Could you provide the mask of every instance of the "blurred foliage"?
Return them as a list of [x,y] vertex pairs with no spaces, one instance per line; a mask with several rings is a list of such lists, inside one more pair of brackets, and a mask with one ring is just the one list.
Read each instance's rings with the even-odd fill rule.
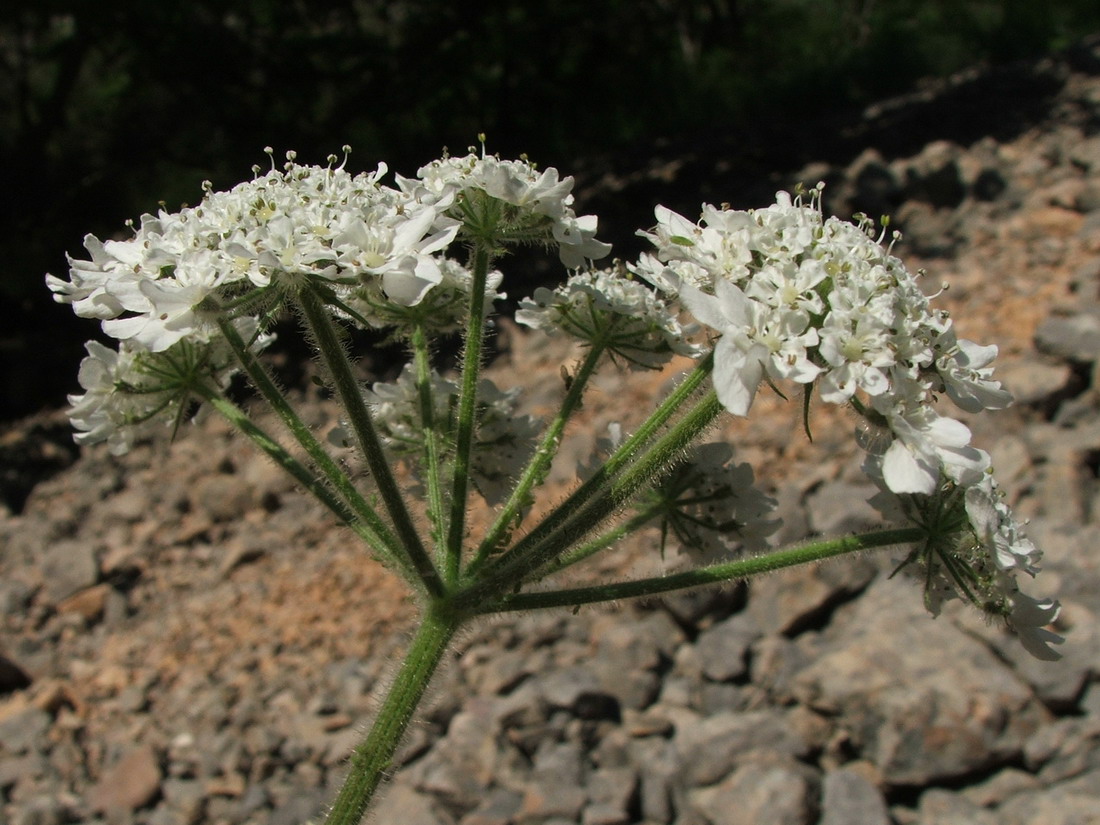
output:
[[[642,154],[656,140],[718,130],[757,118],[787,117],[793,124],[826,108],[853,105],[907,89],[920,77],[945,74],[980,61],[1006,61],[1057,49],[1100,26],[1100,3],[1092,0],[555,0],[539,4],[483,0],[475,16],[463,4],[423,0],[248,0],[150,4],[145,0],[43,0],[9,10],[0,21],[0,153],[10,188],[1,208],[9,272],[0,282],[3,298],[33,317],[47,317],[42,272],[65,273],[64,251],[79,255],[84,232],[107,237],[125,232],[121,223],[165,202],[172,208],[198,199],[203,178],[225,187],[248,176],[253,163],[267,163],[261,147],[297,148],[303,162],[321,162],[347,142],[354,147],[351,169],[373,168],[379,157],[407,175],[447,145],[460,152],[484,130],[490,149],[568,168],[576,158]],[[0,350],[23,349],[7,332]]]

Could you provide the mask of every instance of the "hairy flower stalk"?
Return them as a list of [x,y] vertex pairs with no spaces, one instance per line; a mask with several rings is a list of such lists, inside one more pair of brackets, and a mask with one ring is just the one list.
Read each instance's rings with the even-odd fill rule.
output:
[[[910,549],[901,567],[916,574],[931,613],[956,596],[1005,623],[1033,656],[1056,659],[1058,602],[1022,593],[1017,579],[1037,575],[1041,556],[1007,506],[990,470],[989,454],[970,445],[970,430],[933,403],[943,397],[968,414],[1003,408],[1011,401],[991,372],[996,349],[960,339],[868,220],[848,223],[822,215],[820,187],[752,212],[705,206],[697,223],[659,206],[654,227],[641,233],[655,248],[632,263],[594,269],[610,248],[596,239],[597,218],[573,213],[572,177],[479,152],[435,160],[389,187],[384,163],[365,175],[349,173],[346,152],[323,167],[298,165],[294,156],[224,193],[207,186],[198,206],[143,216],[128,240],[85,239],[88,260],[72,259],[69,280],[47,275],[49,289],[81,317],[98,319],[115,348],[89,341],[70,415],[79,442],[121,453],[161,429],[175,433],[202,404],[223,416],[328,509],[416,594],[422,621],[327,821],[341,825],[360,822],[454,633],[476,616],[525,609],[575,606],[734,580],[853,552],[901,545]],[[760,385],[794,385],[857,413],[867,474],[881,490],[871,501],[894,526],[857,536],[826,538],[793,548],[772,548],[774,504],[729,443],[699,444],[722,415],[748,416]],[[535,335],[570,336],[586,354],[565,379],[558,410],[543,423],[523,413],[521,388],[498,387],[483,376],[485,327],[509,275],[493,268],[518,244],[545,248],[568,270],[560,285],[521,300],[515,318]],[[599,457],[577,469],[576,488],[536,521],[529,516],[598,370],[663,368],[674,358],[696,362],[631,434],[617,429]],[[263,362],[275,320],[296,317],[341,408],[342,429],[325,444],[296,411]],[[547,579],[645,529],[659,529],[661,552],[672,543],[680,568],[663,576],[560,589]],[[411,359],[396,381],[361,384],[344,332],[370,328],[409,346]],[[282,424],[291,448],[256,423],[232,386],[239,373]],[[457,375],[442,373],[432,357],[444,336],[461,336],[464,355]],[[478,501],[496,509],[483,536],[470,536],[468,515]],[[361,462],[343,462],[334,450],[357,450]]]

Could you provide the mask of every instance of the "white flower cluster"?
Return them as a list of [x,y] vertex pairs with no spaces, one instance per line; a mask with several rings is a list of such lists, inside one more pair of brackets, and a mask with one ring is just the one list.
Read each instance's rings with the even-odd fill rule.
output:
[[778,503],[754,485],[754,471],[748,463],[733,463],[733,449],[727,443],[707,443],[696,448],[690,458],[661,483],[653,495],[664,505],[663,529],[672,532],[679,540],[681,552],[698,563],[711,563],[729,558],[743,551],[758,551],[767,547],[767,538],[780,527],[782,520],[771,518]]
[[[489,379],[483,378],[478,385],[478,427],[471,459],[471,477],[480,494],[491,504],[499,503],[508,492],[532,453],[540,429],[539,422],[531,416],[517,414],[519,387],[503,392]],[[395,382],[376,382],[365,395],[380,433],[394,454],[406,458],[414,472],[420,472],[419,459],[423,456],[424,432],[415,373],[408,365]],[[431,375],[431,394],[433,402],[433,427],[443,436],[444,460],[453,446],[456,413],[460,390],[459,385],[433,371]]]
[[638,281],[625,277],[614,269],[572,273],[565,283],[553,290],[539,287],[532,297],[521,301],[515,316],[517,322],[552,334],[563,332],[589,344],[599,343],[631,366],[654,368],[666,362],[674,354],[697,356],[701,350],[685,339],[694,329],[685,330],[674,313],[663,299]]
[[398,178],[398,183],[408,192],[419,193],[426,189],[436,197],[446,198],[454,194],[480,191],[521,211],[544,218],[548,221],[552,238],[558,247],[561,261],[569,269],[583,268],[589,260],[600,259],[608,254],[611,246],[596,239],[597,216],[576,216],[572,208],[573,198],[571,193],[574,182],[572,176],[561,179],[555,167],[540,172],[527,160],[502,160],[493,156],[471,154],[462,157],[446,157],[434,161],[418,170],[419,182]]
[[229,297],[267,289],[290,290],[307,278],[323,279],[348,300],[360,285],[378,286],[393,304],[412,306],[444,278],[436,255],[454,239],[460,224],[442,214],[451,203],[447,197],[422,202],[377,182],[387,169],[383,164],[373,173],[353,175],[340,168],[296,165],[291,153],[283,170],[267,172],[226,192],[208,192],[200,204],[177,212],[143,216],[131,240],[101,242],[92,235],[84,239],[91,261],[71,260],[70,282],[47,276],[58,301],[72,303],[78,316],[102,319],[105,333],[159,353],[183,338],[208,338],[215,333],[207,300],[217,295],[219,305],[229,303]]
[[[248,324],[261,333],[275,310],[311,281],[324,287],[328,309],[344,321],[377,328],[400,327],[413,319],[435,333],[452,331],[464,325],[472,279],[468,268],[443,256],[458,234],[463,221],[448,212],[475,186],[511,205],[517,214],[548,222],[544,234],[561,244],[563,261],[578,267],[586,257],[606,254],[608,247],[594,239],[595,217],[576,218],[570,207],[572,179],[559,180],[554,168],[537,175],[529,164],[495,159],[443,159],[422,169],[423,181],[400,179],[398,189],[379,183],[387,168],[381,163],[374,172],[352,175],[332,157],[327,167],[298,165],[291,151],[282,170],[273,169],[221,193],[204,184],[205,196],[197,206],[143,215],[130,239],[102,241],[91,235],[84,238],[89,260],[70,258],[69,280],[47,275],[47,283],[58,302],[70,304],[78,316],[101,320],[104,333],[120,342],[114,355],[96,344],[81,374],[87,394],[74,397],[74,418],[85,442],[108,439],[116,446],[131,442],[138,421],[149,421],[157,408],[147,382],[135,380],[133,365],[153,362],[144,354],[162,354],[183,346],[218,349],[217,356],[198,359],[209,368],[210,385],[224,385],[228,359],[218,324],[230,321]],[[499,298],[500,272],[487,274],[485,312]],[[251,335],[254,347],[271,339],[262,335]],[[111,432],[125,425],[126,434]]]
[[[657,227],[643,235],[656,246],[656,254],[644,255],[632,270],[666,292],[677,295],[695,318],[718,333],[713,378],[718,397],[730,413],[746,415],[761,381],[787,379],[817,388],[823,401],[839,404],[851,402],[883,437],[868,440],[867,471],[889,494],[935,498],[945,484],[965,491],[971,533],[1003,576],[996,579],[1000,607],[1022,637],[1033,641],[1039,629],[1024,624],[1029,617],[1051,619],[1057,615],[1057,602],[1040,602],[1037,609],[1015,588],[1014,570],[1034,574],[1040,553],[1026,539],[993,488],[988,454],[970,445],[971,431],[962,423],[937,412],[932,402],[943,394],[966,412],[1005,408],[1012,398],[993,378],[991,364],[997,350],[957,338],[947,313],[934,310],[915,279],[875,234],[868,220],[856,224],[821,215],[820,186],[810,192],[809,203],[780,191],[775,204],[762,210],[740,211],[705,206],[698,224],[661,206],[656,211]],[[998,600],[988,588],[982,600]]]
[[[86,343],[87,354],[79,367],[78,380],[85,393],[69,395],[69,417],[77,432],[74,437],[78,444],[107,443],[112,454],[123,454],[131,448],[134,442],[166,426],[177,426],[192,406],[201,400],[195,393],[197,381],[212,390],[224,388],[239,368],[231,350],[222,338],[208,341],[181,341],[161,352],[152,352],[123,341],[116,351],[93,340]],[[255,324],[249,319],[241,319],[235,324],[245,340],[251,338],[253,351],[262,350],[270,341],[270,336],[255,336]]]

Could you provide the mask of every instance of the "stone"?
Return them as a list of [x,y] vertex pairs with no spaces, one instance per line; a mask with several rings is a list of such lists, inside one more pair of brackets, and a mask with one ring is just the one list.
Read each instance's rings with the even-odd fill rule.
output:
[[1047,319],[1040,324],[1035,334],[1035,346],[1041,352],[1071,361],[1090,364],[1100,358],[1100,317],[1091,313],[1080,313],[1065,317],[1054,316]]
[[879,491],[872,484],[855,484],[839,481],[824,484],[806,497],[806,504],[811,531],[824,536],[832,536],[861,531],[882,524],[882,517],[867,501]]
[[459,825],[511,825],[516,814],[520,809],[523,799],[522,795],[508,788],[498,787],[491,789],[475,809],[461,818]]
[[74,614],[80,616],[86,622],[90,624],[96,622],[103,616],[108,598],[112,590],[110,584],[102,583],[79,591],[58,603],[57,610],[59,614]]
[[794,698],[820,712],[837,716],[839,725],[853,733],[851,746],[859,756],[877,764],[885,782],[892,785],[917,785],[976,773],[1022,752],[1025,742],[1049,715],[1027,686],[984,644],[961,631],[944,617],[934,621],[923,608],[919,583],[900,575],[892,579],[878,579],[859,600],[839,610],[823,638],[820,654],[794,678]]
[[783,713],[777,710],[761,710],[743,713],[725,711],[699,720],[696,724],[679,726],[674,739],[682,764],[681,774],[686,784],[694,786],[709,785],[719,781],[739,765],[758,757],[760,753],[767,752],[799,757],[807,753],[806,743],[785,724]]
[[53,721],[51,715],[45,711],[33,706],[26,706],[24,697],[17,697],[23,701],[0,706],[0,742],[9,755],[19,755],[35,750],[44,745],[47,732]]
[[64,803],[55,796],[39,796],[20,806],[13,820],[13,825],[62,825],[69,820],[68,812]]
[[822,785],[821,817],[817,825],[891,825],[887,804],[881,791],[861,774],[850,770],[839,769],[825,773]]
[[750,613],[738,613],[706,629],[697,637],[694,647],[700,656],[702,674],[711,681],[724,682],[739,680],[746,676],[748,671],[748,652],[752,644],[762,633]]
[[380,801],[376,803],[372,812],[372,819],[380,823],[401,823],[401,825],[450,825],[454,820],[440,812],[431,797],[402,782],[393,782],[383,790]]
[[1100,809],[1100,770],[1092,770],[1069,781],[1013,798],[999,809],[996,825],[1031,825],[1036,822],[1045,825],[1090,825],[1097,821],[1097,813]]
[[814,565],[806,565],[779,571],[771,575],[760,577],[751,583],[747,612],[758,627],[765,632],[794,636],[819,622],[832,608],[863,590],[876,574],[876,566],[865,557],[851,555]]
[[49,545],[44,552],[41,564],[43,579],[43,590],[52,605],[60,602],[77,592],[96,584],[99,572],[95,549],[89,542],[76,540],[63,540]]
[[916,823],[920,825],[984,825],[1005,825],[1002,816],[981,808],[960,795],[937,789],[932,789],[921,794]]
[[106,770],[88,793],[88,802],[92,810],[105,813],[117,810],[132,811],[148,806],[159,797],[161,790],[161,770],[157,754],[152,747],[145,745],[129,751],[117,762]]
[[690,791],[688,795],[691,806],[704,816],[711,825],[725,825],[731,822],[731,812],[736,812],[736,821],[761,825],[806,825],[814,820],[817,809],[817,790],[804,771],[792,764],[769,765],[750,763],[740,768],[720,783],[712,787]]

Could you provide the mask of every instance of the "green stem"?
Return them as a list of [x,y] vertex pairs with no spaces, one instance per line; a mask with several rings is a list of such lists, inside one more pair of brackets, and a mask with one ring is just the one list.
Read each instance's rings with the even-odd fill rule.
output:
[[557,451],[564,429],[569,419],[580,405],[587,383],[594,372],[605,349],[602,343],[594,343],[590,348],[585,359],[573,377],[559,412],[548,427],[543,438],[497,518],[479,547],[478,554],[469,568],[471,577],[485,560],[502,542],[528,500],[531,490],[545,475],[547,469]]
[[[347,475],[331,457],[290,405],[287,400],[265,368],[241,337],[230,321],[219,321],[220,329],[254,386],[280,419],[294,438],[303,448],[338,494],[346,501],[361,521],[365,523],[384,545],[391,557],[398,558],[402,556],[399,543],[389,528],[356,488]],[[407,563],[398,566],[411,572]]]
[[525,577],[525,581],[538,581],[582,561],[609,547],[648,524],[663,511],[664,506],[655,506],[639,512],[624,522],[581,545],[577,546]]
[[347,355],[339,339],[334,325],[325,308],[321,297],[315,289],[306,286],[297,296],[314,341],[330,375],[339,398],[357,439],[404,550],[428,593],[437,597],[443,595],[446,590],[414,527],[410,514],[401,495]]
[[[690,398],[707,378],[713,367],[713,350],[689,373],[685,379],[657,408],[627,440],[612,454],[604,465],[564,501],[542,519],[524,539],[493,562],[495,567],[517,558],[528,547],[553,536],[591,499],[605,489],[625,466],[638,458],[638,454],[669,420]],[[520,577],[525,578],[531,567]]]
[[448,582],[455,583],[460,575],[462,549],[465,536],[465,523],[472,447],[476,424],[476,403],[483,344],[485,287],[490,259],[489,250],[485,243],[478,243],[475,247],[471,281],[470,310],[465,338],[465,350],[461,381],[461,390],[456,428],[451,501],[451,512],[445,548],[447,554],[444,574]]
[[816,542],[756,557],[709,566],[666,576],[580,588],[531,593],[505,594],[483,606],[479,612],[490,613],[573,606],[654,595],[696,586],[744,579],[755,575],[805,563],[816,562],[847,553],[920,541],[926,534],[921,528],[898,528]]
[[[412,342],[422,430],[424,437],[425,480],[426,484],[428,513],[436,546],[441,550],[444,531],[444,506],[441,485],[441,456],[439,423],[435,419],[435,407],[432,393],[428,338],[423,324],[418,322],[413,327]],[[446,562],[440,561],[442,567]]]
[[532,572],[541,568],[596,529],[601,523],[675,462],[682,453],[714,420],[723,409],[712,389],[704,398],[640,457],[602,486],[593,500],[572,512],[551,531],[547,532],[539,526],[483,572],[477,581],[470,583],[456,598],[456,604],[472,609],[511,590]]
[[439,610],[433,605],[428,608],[392,685],[365,740],[356,748],[350,759],[350,772],[326,819],[326,825],[359,825],[376,790],[387,771],[391,769],[393,757],[434,673],[439,665],[460,622],[453,614]]

